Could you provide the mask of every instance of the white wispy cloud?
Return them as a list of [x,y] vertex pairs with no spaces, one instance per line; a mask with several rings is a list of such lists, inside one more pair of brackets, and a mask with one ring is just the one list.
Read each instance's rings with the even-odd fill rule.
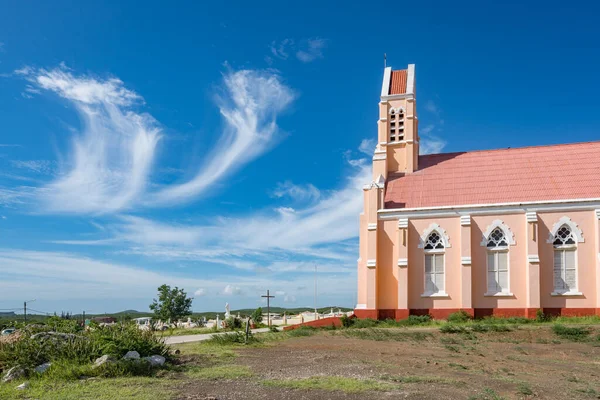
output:
[[11,164],[16,168],[23,169],[40,174],[53,174],[55,166],[54,165],[55,163],[49,160],[11,160]]
[[372,156],[374,152],[377,141],[376,139],[363,139],[360,144],[358,150],[368,156]]
[[221,114],[226,122],[226,127],[221,138],[206,162],[192,179],[184,183],[170,186],[155,194],[151,202],[161,204],[185,201],[196,196],[229,174],[239,169],[271,148],[278,138],[279,128],[277,124],[277,116],[287,108],[294,98],[294,92],[282,82],[280,77],[272,72],[248,70],[227,73],[224,77],[226,94],[218,99]]
[[243,294],[243,292],[241,288],[236,286],[230,285],[226,285],[222,293],[225,295],[239,295]]
[[[312,273],[316,262],[321,272],[334,273],[347,273],[354,270],[357,250],[356,238],[358,234],[358,216],[362,210],[362,186],[370,181],[371,164],[363,160],[353,160],[349,176],[340,182],[338,188],[324,192],[311,185],[296,187],[291,184],[284,184],[278,195],[287,196],[291,195],[294,202],[301,198],[305,204],[299,208],[280,207],[275,210],[266,209],[240,217],[214,216],[209,224],[178,223],[158,221],[135,216],[122,216],[120,222],[107,227],[110,237],[105,244],[119,243],[124,245],[122,252],[163,260],[192,260],[224,265],[236,269],[274,274],[291,273]],[[89,243],[87,238],[82,244]],[[78,242],[69,241],[72,245]]]
[[[229,296],[243,296],[258,301],[260,295],[268,288],[285,291],[288,296],[299,296],[302,292],[302,287],[307,287],[312,281],[312,277],[300,278],[293,281],[272,278],[223,276],[207,279],[201,279],[160,273],[113,262],[101,261],[71,253],[0,248],[0,274],[3,278],[0,282],[0,303],[9,299],[36,298],[39,303],[58,299],[72,301],[79,299],[94,299],[99,306],[108,298],[148,299],[148,304],[161,284],[181,287],[199,297],[204,294],[215,293],[219,296],[204,296],[220,303]],[[319,278],[324,287],[330,287],[329,292],[335,295],[347,294],[353,280],[352,276],[341,277],[323,276]]]
[[323,58],[323,51],[327,45],[327,40],[320,38],[313,38],[305,41],[301,47],[301,49],[296,52],[296,56],[301,62],[308,63],[320,58]]
[[289,55],[290,48],[294,47],[294,40],[287,38],[279,42],[275,41],[271,42],[270,48],[271,54],[275,57],[279,59],[284,60],[288,59]]
[[425,126],[419,130],[420,142],[419,146],[420,148],[420,154],[424,155],[427,154],[433,154],[440,153],[446,147],[447,143],[439,134],[442,133],[443,121],[441,118],[442,111],[438,105],[432,100],[427,100],[425,103],[425,110],[432,114],[434,122]]
[[123,82],[115,78],[102,79],[88,76],[74,76],[70,70],[60,67],[51,70],[24,68],[19,73],[26,76],[27,80],[38,88],[54,92],[72,104],[80,115],[83,125],[81,134],[74,136],[69,160],[62,166],[63,170],[57,179],[44,187],[38,193],[46,209],[51,212],[80,213],[106,213],[128,208],[134,203],[145,190],[160,134],[160,129],[156,121],[149,114],[133,112],[133,106],[139,104],[143,101],[139,95],[123,86]]
[[[200,195],[211,185],[219,184],[222,179],[270,149],[281,136],[277,121],[278,115],[287,108],[294,98],[294,93],[275,72],[250,70],[228,71],[223,75],[223,94],[217,97],[218,106],[225,123],[225,127],[217,144],[207,156],[205,162],[188,181],[157,188],[150,180],[160,139],[164,134],[160,125],[150,114],[136,111],[145,102],[140,95],[126,88],[121,80],[74,74],[69,68],[63,65],[54,69],[37,69],[26,66],[14,72],[29,82],[24,94],[36,93],[41,90],[52,91],[67,101],[81,114],[82,131],[73,133],[72,145],[65,162],[57,165],[57,179],[36,190],[36,197],[41,204],[38,211],[52,213],[105,214],[119,212],[140,206],[151,207],[165,206],[188,201]],[[33,169],[42,167],[40,161],[15,161],[13,166]]]
[[431,124],[425,126],[420,130],[419,135],[420,136],[419,151],[422,155],[439,153],[443,150],[446,145],[446,141],[431,132],[435,132],[435,125]]
[[194,296],[199,297],[201,297],[207,295],[207,292],[205,288],[199,288],[194,292]]
[[277,186],[272,193],[274,197],[279,198],[288,197],[294,200],[299,201],[313,201],[318,199],[321,195],[320,190],[311,184],[299,185],[294,184],[289,181],[277,183]]
[[425,109],[431,113],[437,115],[435,116],[439,115],[440,111],[436,103],[431,100],[427,100],[425,104]]
[[271,55],[265,57],[266,63],[272,66],[274,59],[288,60],[291,54],[295,54],[296,58],[303,63],[309,63],[324,57],[323,52],[328,44],[328,40],[321,38],[314,38],[304,39],[297,42],[289,37],[280,41],[273,41],[269,47]]

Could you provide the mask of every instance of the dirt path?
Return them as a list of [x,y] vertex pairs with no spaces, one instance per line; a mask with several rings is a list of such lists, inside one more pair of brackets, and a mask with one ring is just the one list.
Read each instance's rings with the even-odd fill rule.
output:
[[[170,336],[165,338],[165,342],[168,344],[179,344],[186,343],[203,341],[208,340],[215,335],[221,335],[230,333],[232,332],[220,332],[216,333],[188,335]],[[268,332],[270,328],[260,328],[256,329],[251,330],[253,334],[257,333],[261,333]]]

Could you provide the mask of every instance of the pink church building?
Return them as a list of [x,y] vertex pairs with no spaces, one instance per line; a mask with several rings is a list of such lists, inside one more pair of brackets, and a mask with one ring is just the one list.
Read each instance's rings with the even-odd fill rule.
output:
[[385,69],[379,106],[378,139],[373,158],[373,181],[364,187],[364,210],[361,214],[358,268],[358,302],[354,313],[358,318],[401,319],[413,314],[430,314],[436,318],[443,318],[461,309],[477,317],[490,315],[535,317],[538,309],[550,314],[573,315],[600,315],[600,142],[580,143],[439,154],[420,155],[415,84],[415,66],[410,64],[406,70]]

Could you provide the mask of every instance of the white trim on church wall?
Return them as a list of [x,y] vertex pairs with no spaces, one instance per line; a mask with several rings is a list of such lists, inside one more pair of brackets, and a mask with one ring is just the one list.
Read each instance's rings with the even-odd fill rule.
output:
[[600,209],[600,198],[586,199],[558,200],[542,202],[497,203],[491,204],[478,204],[470,205],[448,206],[408,208],[382,209],[378,210],[378,218],[382,220],[395,219],[402,217],[410,218],[439,217],[446,217],[466,215],[505,214],[523,213],[536,211],[536,212],[588,210]]
[[509,245],[514,245],[516,244],[515,240],[515,236],[511,229],[505,224],[502,220],[496,219],[489,225],[487,227],[483,235],[482,241],[480,243],[481,246],[486,247],[490,235],[494,229],[499,228],[502,230],[505,236],[508,241]]
[[582,232],[578,225],[566,216],[562,216],[553,226],[549,233],[549,236],[546,243],[552,244],[554,242],[557,231],[564,225],[570,226],[572,233],[576,238],[579,243],[583,243],[584,241],[583,233]]
[[445,229],[441,227],[437,223],[432,223],[429,227],[425,229],[420,237],[420,242],[418,248],[424,248],[426,242],[430,234],[434,231],[438,232],[440,235],[445,249],[446,248],[451,248],[450,240]]

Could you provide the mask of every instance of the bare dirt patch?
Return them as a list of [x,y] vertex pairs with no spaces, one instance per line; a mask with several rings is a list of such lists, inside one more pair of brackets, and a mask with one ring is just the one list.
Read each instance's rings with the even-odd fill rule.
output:
[[[583,399],[600,398],[600,341],[594,339],[584,342],[572,342],[558,337],[547,327],[527,327],[508,332],[463,333],[445,334],[435,329],[386,329],[387,333],[382,336],[375,332],[360,333],[359,338],[349,330],[325,331],[309,337],[299,337],[273,343],[264,347],[240,348],[236,350],[237,356],[231,362],[248,368],[253,376],[236,379],[192,379],[180,386],[180,399],[365,399],[390,399],[399,397],[409,399],[520,399],[534,398],[549,399]],[[367,392],[353,392],[355,380],[369,380]],[[373,390],[373,382],[378,383],[385,390]]]

